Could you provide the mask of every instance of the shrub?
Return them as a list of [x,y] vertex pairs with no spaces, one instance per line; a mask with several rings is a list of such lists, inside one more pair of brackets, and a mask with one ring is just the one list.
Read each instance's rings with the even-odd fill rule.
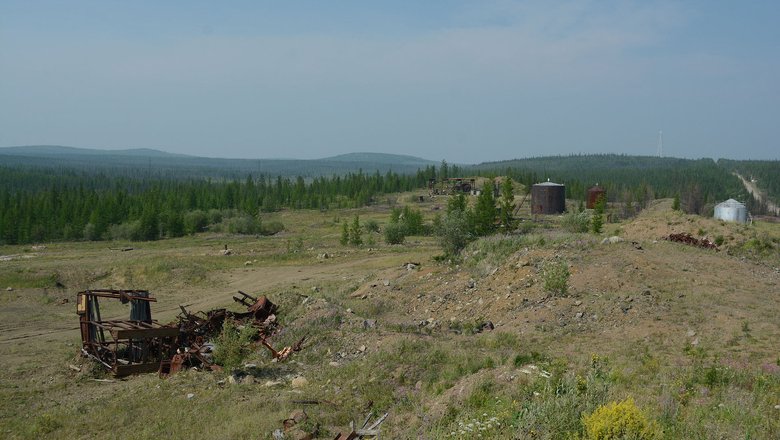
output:
[[386,225],[384,229],[384,236],[386,244],[402,244],[405,239],[405,227],[398,223],[391,223]]
[[564,296],[568,290],[568,280],[570,276],[569,268],[567,263],[563,261],[558,261],[554,262],[547,262],[544,266],[543,273],[544,289],[554,295]]
[[205,231],[209,223],[208,216],[204,211],[200,210],[196,210],[188,212],[184,216],[184,228],[186,233],[192,234]]
[[657,424],[649,419],[636,405],[631,397],[623,401],[610,403],[597,408],[592,414],[583,416],[582,421],[588,439],[597,440],[626,439],[634,439],[639,440],[659,438],[661,433]]
[[134,240],[138,234],[137,230],[138,231],[140,223],[139,221],[135,221],[131,222],[115,225],[110,225],[108,233],[112,240]]
[[379,232],[380,229],[377,221],[373,219],[372,219],[365,221],[365,228],[367,232]]
[[442,220],[440,228],[437,232],[441,246],[446,255],[455,256],[467,245],[470,238],[469,227],[468,222],[464,213],[460,211],[453,211]]
[[571,212],[564,215],[562,221],[562,227],[567,230],[574,233],[578,233],[587,232],[589,227],[590,219],[588,212],[584,211],[579,212]]
[[240,366],[251,351],[250,345],[257,335],[257,330],[253,327],[247,325],[240,329],[230,320],[226,320],[220,334],[215,342],[214,359],[216,363],[222,366],[226,369],[232,369]]

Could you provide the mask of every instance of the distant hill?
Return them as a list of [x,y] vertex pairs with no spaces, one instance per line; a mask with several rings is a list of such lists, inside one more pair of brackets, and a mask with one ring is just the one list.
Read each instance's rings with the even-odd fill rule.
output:
[[110,150],[92,149],[63,146],[16,146],[0,148],[0,165],[15,166],[26,166],[61,169],[73,169],[131,175],[136,175],[139,170],[158,176],[185,178],[215,177],[220,178],[242,178],[251,174],[255,176],[261,175],[290,177],[299,176],[310,178],[321,176],[341,175],[351,172],[361,171],[368,173],[393,171],[402,174],[412,174],[429,165],[435,165],[433,161],[410,156],[376,153],[354,153],[313,160],[289,159],[237,159],[211,158],[169,153],[163,151],[142,148],[136,149]]
[[133,156],[154,157],[192,157],[187,155],[171,153],[153,149],[145,148],[110,150],[71,147],[67,146],[46,145],[36,145],[32,146],[22,146],[6,147],[0,148],[0,155],[28,156],[35,157],[41,156],[48,157],[71,156],[89,156],[93,155],[104,156]]
[[413,156],[381,153],[361,152],[349,153],[320,159],[324,161],[337,162],[348,162],[379,163],[401,165],[413,165],[422,167],[429,165],[436,165],[437,162]]

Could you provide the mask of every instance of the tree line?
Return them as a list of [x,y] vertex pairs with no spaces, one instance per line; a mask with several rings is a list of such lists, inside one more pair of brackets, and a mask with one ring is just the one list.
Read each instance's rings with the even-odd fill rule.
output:
[[0,167],[0,244],[13,244],[63,240],[98,240],[114,238],[150,240],[204,231],[214,225],[229,232],[264,233],[278,230],[278,225],[266,229],[261,220],[261,214],[286,209],[315,209],[348,208],[367,205],[382,194],[406,191],[423,186],[428,177],[423,170],[413,175],[401,175],[394,172],[366,174],[361,171],[340,176],[293,179],[263,176],[230,181],[118,176],[69,170],[56,171],[45,169]]

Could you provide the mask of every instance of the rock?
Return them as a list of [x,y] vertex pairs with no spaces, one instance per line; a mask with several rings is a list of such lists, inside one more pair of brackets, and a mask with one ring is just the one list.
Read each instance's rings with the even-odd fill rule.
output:
[[14,290],[13,288],[9,286],[9,287],[6,288],[6,291],[10,292]]
[[415,390],[418,391],[422,390],[423,383],[421,382],[423,381],[417,381],[415,385]]
[[624,241],[623,239],[617,236],[612,236],[606,238],[602,240],[601,244],[613,244],[618,243]]
[[195,394],[193,393],[188,393],[186,396],[187,399],[191,399],[194,398]]
[[692,337],[696,336],[696,332],[694,330],[690,329],[687,332],[687,336],[690,337]]
[[279,381],[274,381],[270,380],[266,382],[265,382],[264,386],[267,387],[271,387],[278,386],[283,384],[283,382]]
[[575,317],[578,319],[583,319],[581,318],[585,315],[584,314],[583,312],[579,312],[577,313],[576,313]]
[[255,379],[254,376],[250,375],[245,375],[241,380],[241,384],[246,385],[251,385],[255,383]]
[[320,253],[322,254],[318,254],[317,258],[318,260],[322,260],[329,259],[330,257],[328,253]]
[[312,292],[319,292],[320,290],[320,288],[316,286],[313,286],[311,289]]
[[413,263],[409,263],[406,265],[406,269],[409,271],[415,270],[417,267],[417,265]]
[[244,365],[245,370],[246,369],[252,369],[257,368],[257,364],[252,363],[248,363]]
[[347,308],[346,311],[346,313],[350,313],[349,314],[353,313],[353,310],[351,308]]
[[467,288],[472,289],[476,287],[476,281],[473,279],[469,279],[467,283]]
[[780,404],[777,405],[776,406],[775,404],[774,409],[779,410],[780,410]]
[[229,384],[233,385],[237,383],[237,379],[235,375],[232,375],[228,376],[227,380]]
[[386,279],[384,280],[382,281],[384,282],[382,282],[385,287],[388,287],[390,285],[390,281]]
[[294,421],[296,425],[306,420],[308,417],[305,411],[301,409],[296,409],[289,415],[288,419]]
[[698,337],[694,339],[691,343],[691,345],[696,346],[700,345],[699,344],[699,339]]
[[376,327],[377,323],[378,322],[374,319],[367,319],[363,321],[363,327],[366,329],[372,329]]
[[246,266],[252,265],[252,261],[248,261],[250,260],[244,262],[245,267]]
[[226,249],[222,251],[222,254],[226,256],[232,255],[232,253],[233,253],[231,249]]
[[340,365],[340,363],[335,361],[332,361],[328,364],[332,367],[339,367]]
[[368,348],[364,345],[361,345],[358,349],[358,351],[362,353],[366,351],[367,349]]
[[582,305],[582,301],[580,300],[576,300],[574,303],[575,306],[579,306]]
[[308,381],[305,377],[301,376],[299,376],[292,379],[291,384],[292,388],[293,388],[297,389],[302,388],[308,385]]

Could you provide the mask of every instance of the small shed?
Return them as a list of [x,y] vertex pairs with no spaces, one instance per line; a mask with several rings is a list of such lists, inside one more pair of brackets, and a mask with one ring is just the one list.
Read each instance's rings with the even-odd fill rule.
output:
[[533,185],[531,194],[532,204],[532,214],[559,214],[565,212],[565,185],[552,182],[548,180],[547,182],[540,183]]
[[714,218],[729,222],[746,223],[748,222],[748,213],[745,205],[733,199],[729,199],[716,205],[714,209]]
[[597,184],[587,190],[587,196],[586,209],[594,209],[599,197],[606,197],[606,190]]

